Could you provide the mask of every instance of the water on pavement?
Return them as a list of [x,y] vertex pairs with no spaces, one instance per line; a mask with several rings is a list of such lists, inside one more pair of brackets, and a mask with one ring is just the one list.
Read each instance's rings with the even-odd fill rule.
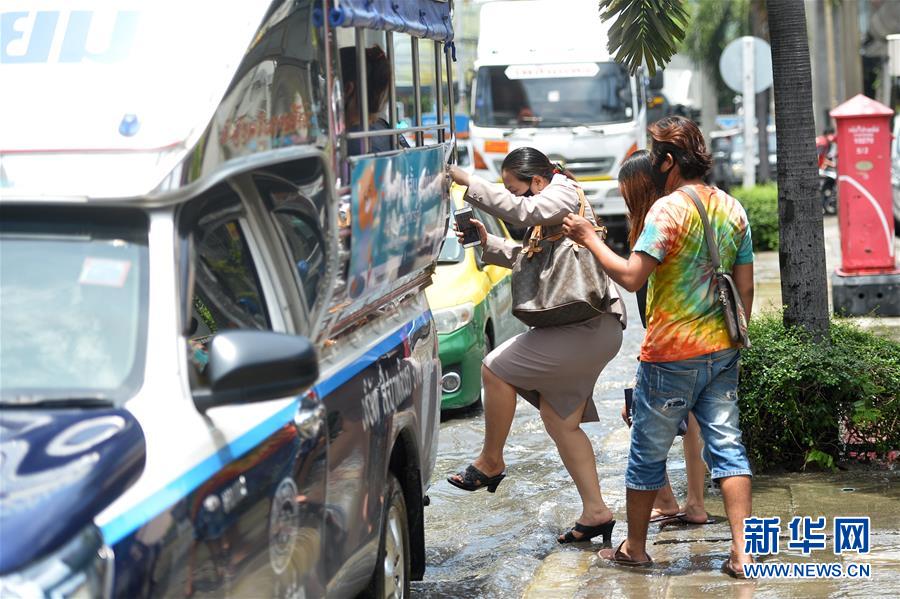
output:
[[[596,559],[597,545],[584,544],[560,546],[555,539],[580,513],[580,498],[534,408],[520,399],[505,455],[509,474],[495,493],[461,491],[445,481],[446,476],[464,468],[479,452],[483,434],[483,414],[476,412],[448,419],[441,426],[439,454],[425,515],[427,569],[424,581],[413,584],[414,597],[623,597],[684,596],[713,593],[731,597],[900,597],[900,477],[897,473],[823,474],[758,477],[754,480],[754,514],[781,517],[785,526],[793,515],[827,515],[830,523],[834,516],[871,515],[873,528],[871,562],[875,571],[871,580],[736,582],[718,571],[729,552],[730,534],[726,521],[705,527],[651,529],[648,549],[658,565],[649,573],[612,567]],[[613,534],[614,545],[626,534],[624,476],[629,441],[628,430],[621,420],[622,390],[634,376],[642,334],[632,294],[628,294],[630,321],[621,352],[600,376],[594,395],[601,422],[583,425],[595,449],[604,497],[619,521]],[[684,497],[686,479],[679,441],[670,452],[668,471],[676,495]],[[795,553],[776,557],[781,561],[841,562],[830,551],[807,558]],[[714,516],[724,517],[720,494],[710,486],[706,493],[707,509]]]
[[[520,398],[505,454],[508,475],[494,495],[483,490],[471,493],[457,489],[445,481],[446,476],[464,468],[478,454],[483,436],[483,418],[480,412],[450,419],[442,424],[438,459],[430,491],[431,505],[426,510],[427,571],[425,580],[413,587],[417,597],[507,597],[520,596],[545,557],[560,548],[555,537],[572,525],[581,508],[579,496],[540,420],[537,410]],[[624,389],[635,375],[639,345],[643,337],[633,294],[627,294],[630,325],[625,332],[622,350],[601,375],[595,390],[595,398],[601,422],[582,425],[595,449],[605,499],[616,514],[624,514],[624,466],[627,458],[628,432],[620,417]],[[614,539],[625,529],[622,521],[614,532]]]

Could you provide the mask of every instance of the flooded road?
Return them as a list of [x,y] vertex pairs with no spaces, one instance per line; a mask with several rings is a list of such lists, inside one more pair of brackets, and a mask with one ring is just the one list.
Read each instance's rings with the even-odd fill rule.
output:
[[[872,519],[872,555],[865,559],[875,568],[871,579],[737,582],[718,571],[729,552],[730,532],[726,521],[705,527],[651,529],[648,549],[657,564],[651,571],[634,571],[601,564],[594,555],[599,545],[558,545],[555,536],[569,528],[580,513],[579,496],[534,408],[520,399],[505,455],[509,473],[494,495],[482,490],[470,494],[446,483],[446,476],[464,468],[480,451],[484,421],[480,411],[442,422],[438,460],[429,495],[432,503],[425,511],[427,568],[424,581],[412,584],[414,597],[632,597],[640,599],[716,593],[724,597],[900,597],[900,477],[897,472],[881,472],[760,476],[754,480],[754,514],[762,516],[780,516],[785,526],[794,515],[848,516],[869,515]],[[600,377],[594,395],[601,421],[583,426],[595,449],[604,497],[618,521],[612,537],[615,545],[626,535],[624,474],[630,436],[620,417],[624,389],[632,380],[637,364],[638,349],[643,336],[633,295],[628,294],[630,321],[621,352]],[[669,475],[677,497],[684,498],[686,481],[680,441],[676,440],[669,459]],[[784,561],[841,562],[830,550],[805,558],[796,551],[769,557]],[[708,486],[705,497],[710,515],[724,517],[720,493]]]

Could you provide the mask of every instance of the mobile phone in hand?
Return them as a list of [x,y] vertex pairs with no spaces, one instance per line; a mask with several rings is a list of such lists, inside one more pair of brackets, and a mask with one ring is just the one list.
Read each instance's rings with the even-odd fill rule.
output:
[[474,217],[474,213],[471,207],[467,206],[455,212],[454,216],[457,228],[463,235],[461,243],[466,248],[480,245],[481,241],[477,227],[469,221]]

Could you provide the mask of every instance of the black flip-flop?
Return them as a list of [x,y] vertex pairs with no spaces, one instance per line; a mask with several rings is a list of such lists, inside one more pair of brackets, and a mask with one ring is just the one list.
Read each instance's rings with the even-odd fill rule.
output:
[[[613,519],[603,524],[592,526],[584,525],[576,521],[575,525],[566,532],[562,540],[557,539],[560,544],[564,544],[582,542],[587,542],[598,536],[602,535],[603,539],[603,544],[608,546],[611,542],[612,531],[616,521]],[[575,537],[574,532],[581,533],[581,537]]]
[[699,526],[714,524],[720,522],[720,519],[707,515],[707,520],[700,522],[688,520],[685,513],[680,513],[668,518],[660,521],[660,529],[667,527],[674,526],[682,527]]
[[605,559],[615,564],[635,568],[648,568],[653,566],[653,559],[647,554],[648,559],[645,561],[636,561],[621,552],[621,548],[624,544],[624,540],[614,552],[611,548],[601,550],[598,554],[601,558]]
[[650,518],[649,523],[653,523],[664,522],[671,519],[676,518],[679,514],[659,514]]
[[740,580],[747,580],[748,578],[744,572],[743,568],[739,569],[734,568],[730,558],[723,562],[722,568],[722,572],[723,572],[733,578]]
[[452,476],[447,477],[447,481],[454,486],[463,490],[471,492],[486,487],[489,493],[494,493],[506,475],[505,471],[493,477],[489,477],[473,465],[471,463],[465,470],[458,473],[454,476],[459,476],[461,480],[457,480]]

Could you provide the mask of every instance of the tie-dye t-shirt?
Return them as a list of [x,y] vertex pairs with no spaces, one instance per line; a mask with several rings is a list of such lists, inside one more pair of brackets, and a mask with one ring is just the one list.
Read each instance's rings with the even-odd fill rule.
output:
[[[690,197],[684,192],[677,191],[654,202],[647,214],[643,230],[633,249],[650,255],[660,263],[650,275],[647,299],[647,331],[641,350],[641,362],[668,362],[692,358],[736,346],[727,335],[722,311],[715,294],[715,281],[701,217]],[[735,264],[753,263],[750,227],[745,210],[736,199],[719,190],[698,185],[693,187],[707,211],[717,241],[722,267],[729,273]]]

